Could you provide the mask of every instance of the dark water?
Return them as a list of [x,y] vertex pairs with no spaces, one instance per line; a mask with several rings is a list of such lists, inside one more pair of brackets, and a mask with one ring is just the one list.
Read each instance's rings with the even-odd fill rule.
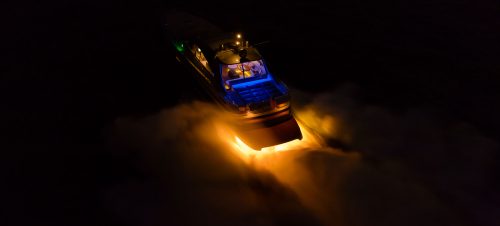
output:
[[[430,2],[334,2],[328,5],[315,1],[269,3],[265,2],[209,2],[197,4],[187,2],[176,4],[157,1],[140,2],[106,1],[27,3],[11,3],[12,8],[6,15],[2,51],[6,56],[1,70],[4,117],[4,152],[5,202],[7,225],[47,224],[53,225],[124,224],[101,202],[108,197],[102,190],[128,178],[147,178],[152,175],[137,169],[130,156],[118,157],[109,152],[109,141],[103,135],[117,117],[145,117],[191,99],[197,89],[183,68],[177,64],[163,35],[161,20],[162,12],[173,6],[187,9],[229,30],[241,30],[256,42],[271,40],[260,49],[270,64],[271,70],[289,86],[313,95],[336,92],[347,83],[356,88],[349,97],[361,106],[377,106],[394,115],[403,117],[414,109],[425,109],[442,129],[463,123],[481,138],[496,140],[500,133],[499,104],[500,81],[498,76],[500,56],[498,6],[494,1],[446,1]],[[482,196],[472,206],[460,209],[468,216],[463,225],[494,225],[491,209],[497,206],[498,197]],[[481,191],[498,189],[498,164],[493,164],[486,183],[476,190]],[[498,147],[487,157],[498,163]],[[437,193],[453,203],[455,194]],[[452,151],[441,153],[441,158],[452,155]],[[470,151],[479,153],[481,149],[473,146]],[[473,169],[468,177],[478,177]],[[460,141],[462,135],[448,138]],[[485,210],[482,216],[474,208]]]

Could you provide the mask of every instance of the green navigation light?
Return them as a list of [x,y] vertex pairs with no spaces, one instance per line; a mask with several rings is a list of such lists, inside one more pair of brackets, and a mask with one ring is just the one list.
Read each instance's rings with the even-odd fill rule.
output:
[[177,50],[178,51],[182,53],[183,51],[184,53],[185,48],[184,50],[184,46],[183,42],[179,41],[175,42],[173,42],[173,44]]

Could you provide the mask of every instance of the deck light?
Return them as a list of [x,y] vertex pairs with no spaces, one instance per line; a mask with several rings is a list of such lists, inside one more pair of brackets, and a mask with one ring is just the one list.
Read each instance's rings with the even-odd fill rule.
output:
[[237,38],[240,39],[241,38],[241,34],[237,34]]
[[196,49],[198,50],[196,51],[201,52],[201,49],[199,48]]

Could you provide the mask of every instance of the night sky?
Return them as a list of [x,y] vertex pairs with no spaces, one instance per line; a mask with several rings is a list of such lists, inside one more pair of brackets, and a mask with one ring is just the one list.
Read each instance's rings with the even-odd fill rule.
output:
[[[7,12],[2,14],[2,65],[1,69],[2,115],[1,225],[472,225],[500,226],[500,105],[500,22],[498,1],[332,1],[327,4],[319,1],[206,1],[200,4],[193,1],[92,1],[8,2]],[[242,32],[253,43],[270,41],[259,48],[274,75],[283,80],[292,91],[293,104],[298,116],[306,117],[326,141],[327,147],[283,152],[259,162],[248,162],[230,155],[226,144],[216,138],[209,121],[217,121],[221,114],[203,95],[186,69],[176,63],[173,50],[164,33],[163,14],[174,7],[203,17],[226,30]],[[333,130],[320,130],[331,125]]]

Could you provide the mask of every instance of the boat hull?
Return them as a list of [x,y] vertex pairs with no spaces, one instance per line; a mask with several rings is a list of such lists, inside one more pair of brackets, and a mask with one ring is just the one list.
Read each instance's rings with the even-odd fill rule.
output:
[[268,125],[264,123],[260,124],[254,124],[251,128],[243,126],[236,129],[237,136],[248,146],[255,150],[260,150],[263,148],[277,145],[289,142],[297,139],[300,140],[302,139],[302,133],[298,124],[294,117],[290,116],[282,121]]

